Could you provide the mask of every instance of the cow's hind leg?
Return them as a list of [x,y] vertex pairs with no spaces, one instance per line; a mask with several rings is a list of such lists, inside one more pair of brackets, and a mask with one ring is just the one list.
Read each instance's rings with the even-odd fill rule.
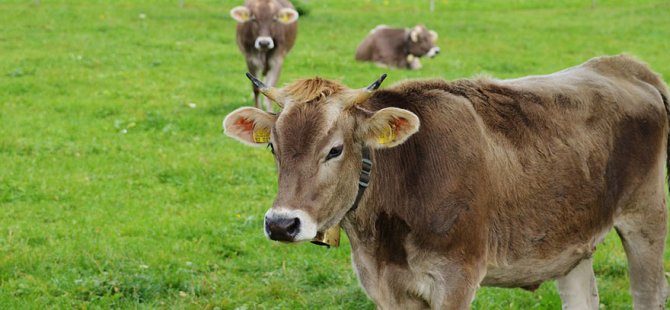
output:
[[615,228],[621,239],[628,259],[630,282],[630,289],[632,294],[635,309],[663,309],[668,295],[668,284],[664,277],[663,266],[663,256],[667,233],[667,209],[665,201],[665,196],[662,186],[654,186],[655,188],[638,192],[636,205],[623,210],[622,214],[615,219]]
[[557,279],[557,285],[562,303],[562,309],[578,309],[593,310],[598,309],[599,303],[598,293],[594,274],[592,266],[592,258],[588,258],[583,260],[565,276]]

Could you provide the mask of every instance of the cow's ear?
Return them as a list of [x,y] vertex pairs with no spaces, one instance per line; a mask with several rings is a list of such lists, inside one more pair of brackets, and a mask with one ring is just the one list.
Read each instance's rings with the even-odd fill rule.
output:
[[237,21],[237,22],[242,23],[249,21],[251,17],[251,13],[249,9],[247,7],[243,6],[238,6],[232,9],[231,9],[230,13],[231,17]]
[[419,35],[421,32],[421,27],[417,25],[410,31],[410,37],[411,41],[415,43],[418,42],[419,36]]
[[394,108],[385,108],[376,112],[364,121],[361,127],[361,135],[366,145],[376,149],[393,147],[403,143],[411,136],[418,131],[420,124],[419,118],[413,113],[404,109]]
[[298,20],[299,14],[296,10],[289,8],[283,8],[278,12],[277,16],[277,20],[282,23],[285,24],[290,24]]
[[431,37],[431,41],[434,43],[437,42],[438,36],[437,32],[436,32],[432,30],[429,31]]
[[251,107],[242,107],[232,112],[226,116],[223,122],[223,128],[225,134],[242,142],[248,145],[255,146],[263,146],[270,142],[270,132],[276,120],[276,115]]

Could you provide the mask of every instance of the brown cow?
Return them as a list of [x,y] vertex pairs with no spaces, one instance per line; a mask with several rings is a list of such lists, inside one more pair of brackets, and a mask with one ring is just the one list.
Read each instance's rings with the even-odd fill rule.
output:
[[[229,114],[224,121],[225,133],[250,145],[271,146],[278,166],[278,194],[271,209],[265,215],[265,232],[271,240],[294,241],[308,240],[340,222],[350,239],[353,263],[361,283],[367,293],[381,309],[468,309],[479,285],[531,288],[555,278],[565,309],[596,309],[599,304],[591,258],[596,246],[613,226],[621,237],[628,259],[631,288],[635,309],[663,309],[669,289],[663,273],[663,253],[666,240],[667,211],[664,188],[668,132],[668,90],[662,80],[645,65],[627,56],[598,57],[578,66],[548,75],[509,80],[475,79],[450,82],[440,80],[410,81],[379,91],[348,89],[337,82],[317,78],[298,81],[282,89],[262,88],[262,92],[284,107],[278,115],[243,107]],[[368,156],[373,163],[368,190],[358,186],[361,163]]]
[[[297,25],[298,13],[290,2],[286,0],[246,0],[244,5],[233,8],[230,12],[231,16],[238,22],[236,36],[239,49],[244,54],[249,72],[257,76],[261,74],[266,76],[266,84],[273,87],[278,80],[284,58],[294,45],[297,34]],[[260,101],[258,89],[252,85],[254,96],[255,107],[260,108]],[[265,99],[267,110],[272,112],[272,104]]]
[[440,52],[440,48],[435,45],[438,36],[436,32],[428,29],[422,25],[418,25],[412,28],[394,28],[383,25],[380,25],[370,31],[368,35],[360,44],[357,49],[355,57],[357,61],[367,61],[377,63],[378,65],[404,69],[411,69],[416,70],[422,67],[419,58],[425,56],[433,58]]

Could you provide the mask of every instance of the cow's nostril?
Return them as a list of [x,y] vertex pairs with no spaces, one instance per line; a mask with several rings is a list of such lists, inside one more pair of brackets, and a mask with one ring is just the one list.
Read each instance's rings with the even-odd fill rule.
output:
[[266,233],[270,239],[278,241],[294,241],[294,239],[298,234],[300,230],[300,226],[301,222],[298,217],[292,218],[265,218],[265,229]]
[[299,218],[294,218],[292,222],[289,226],[287,226],[286,230],[289,235],[294,237],[297,233],[299,229],[300,223],[300,222]]

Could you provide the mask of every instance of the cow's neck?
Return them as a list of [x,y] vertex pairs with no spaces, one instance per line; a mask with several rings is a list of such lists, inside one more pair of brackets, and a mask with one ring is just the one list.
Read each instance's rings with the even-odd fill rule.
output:
[[407,29],[405,32],[403,43],[403,56],[407,57],[405,56],[411,55],[410,49],[411,41],[411,30]]
[[444,145],[458,145],[449,143],[445,138],[441,138],[436,142],[432,143],[426,139],[437,135],[431,130],[430,118],[423,118],[426,126],[424,130],[401,145],[389,149],[374,150],[371,157],[373,165],[369,186],[363,195],[356,210],[348,213],[342,221],[342,226],[349,238],[353,247],[372,249],[383,252],[387,250],[394,252],[397,246],[394,242],[401,244],[408,234],[419,235],[439,234],[444,235],[452,228],[462,211],[469,208],[472,193],[466,189],[473,187],[462,176],[468,173],[459,166],[450,164],[451,159],[444,153],[459,157],[459,151],[445,149]]
[[[360,188],[355,203],[342,221],[342,226],[352,242],[352,246],[356,243],[367,243],[372,240],[377,233],[375,230],[376,221],[380,220],[389,219],[395,221],[404,222],[404,219],[400,219],[395,209],[403,204],[397,200],[396,203],[388,203],[389,192],[398,193],[403,186],[407,177],[405,176],[389,177],[391,174],[398,173],[397,164],[402,162],[402,154],[394,154],[403,147],[399,147],[392,150],[385,150],[383,155],[377,151],[369,150],[369,158],[372,167],[370,176],[365,180],[369,181],[369,188],[365,189]],[[361,183],[365,173],[361,171]]]

